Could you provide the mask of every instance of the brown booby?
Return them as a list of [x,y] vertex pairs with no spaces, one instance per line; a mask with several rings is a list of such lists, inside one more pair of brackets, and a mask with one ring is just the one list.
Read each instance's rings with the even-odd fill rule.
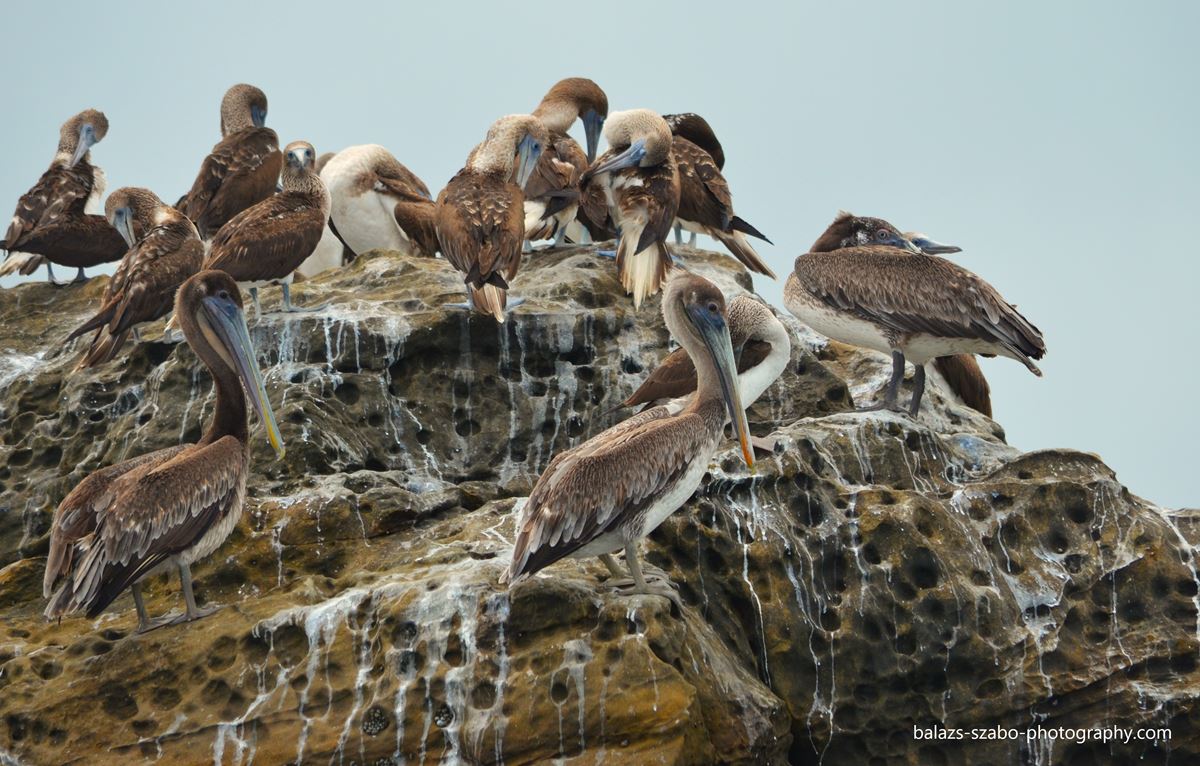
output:
[[531,115],[509,115],[498,120],[492,125],[484,141],[471,152],[465,167],[456,174],[438,196],[435,213],[436,234],[442,254],[465,277],[471,308],[492,317],[503,323],[509,283],[518,273],[524,239],[523,188],[529,179],[548,140],[548,133],[540,121]]
[[[752,297],[743,295],[729,301],[727,311],[730,337],[737,363],[737,371],[742,404],[747,407],[753,404],[779,376],[787,366],[791,352],[791,341],[786,329],[769,307]],[[693,394],[697,386],[696,368],[686,349],[680,348],[665,356],[638,389],[621,404],[625,407],[661,403]]]
[[321,306],[299,309],[291,306],[290,285],[295,271],[315,250],[326,227],[330,204],[329,194],[315,170],[316,150],[306,141],[294,141],[285,148],[286,159],[282,174],[282,191],[241,212],[222,227],[212,240],[203,268],[225,271],[239,283],[248,286],[257,312],[262,313],[256,289],[263,284],[277,283],[282,286],[284,312],[320,310]]
[[51,263],[77,268],[76,283],[85,280],[83,269],[120,259],[127,249],[121,237],[99,213],[105,182],[104,172],[91,163],[90,149],[105,137],[109,123],[102,112],[88,108],[61,125],[58,147],[49,167],[34,186],[20,198],[4,239],[0,241],[0,250],[8,251],[8,257],[0,269],[0,276],[13,273],[30,274],[44,263],[50,283],[55,283]]
[[[95,331],[89,347],[75,369],[89,368],[110,361],[122,347],[131,331],[136,332],[138,323],[153,321],[166,315],[175,304],[175,293],[180,284],[199,271],[204,259],[204,248],[193,223],[177,210],[169,206],[146,188],[124,187],[113,192],[106,201],[106,217],[130,246],[106,288],[98,312],[68,336],[68,341],[88,332]],[[135,235],[135,228],[144,233],[140,238]]]
[[[693,113],[681,113],[677,114],[663,115],[669,126],[673,135],[684,138],[708,153],[713,159],[718,170],[723,170],[725,162],[723,149],[710,124],[700,115]],[[678,219],[674,224],[675,244],[682,244],[681,232],[683,227]],[[689,247],[696,247],[696,231],[691,231],[688,243]]]
[[432,256],[437,250],[436,238],[431,239],[434,203],[427,185],[382,146],[372,144],[348,147],[330,158],[319,173],[330,194],[330,220],[334,231],[354,253],[363,253],[373,249],[395,250],[406,254]]
[[274,194],[283,162],[277,134],[265,125],[267,101],[264,92],[250,84],[233,85],[226,93],[221,104],[221,139],[205,159],[191,189],[176,206],[195,223],[202,239],[209,240],[225,224],[241,212]]
[[[189,565],[215,551],[237,524],[243,509],[250,460],[246,403],[247,393],[267,432],[268,439],[281,458],[283,448],[243,316],[241,299],[236,283],[223,272],[205,271],[191,277],[179,288],[174,309],[189,346],[210,371],[216,390],[215,413],[199,442],[159,450],[91,473],[67,495],[55,512],[43,585],[49,603],[44,613],[51,619],[78,611],[95,618],[127,587],[132,589],[141,630],[200,617],[212,610],[196,608]],[[174,566],[179,569],[186,611],[176,619],[149,620],[142,600],[141,580]]]
[[868,409],[895,408],[907,358],[916,368],[913,394],[908,410],[913,417],[917,414],[925,384],[925,364],[934,358],[962,354],[991,354],[1017,359],[1038,376],[1042,374],[1032,360],[1041,359],[1046,351],[1042,334],[987,282],[948,260],[924,253],[886,221],[841,212],[808,252],[798,257],[784,287],[785,306],[800,320],[818,332],[840,342],[888,353],[892,356],[893,369],[884,402]]
[[679,206],[680,196],[680,177],[672,151],[672,138],[668,124],[657,114],[645,108],[610,114],[603,131],[611,149],[592,163],[583,180],[582,204],[588,219],[598,224],[609,218],[620,234],[616,250],[617,265],[622,285],[633,297],[635,308],[647,297],[657,293],[672,264],[666,239]]
[[610,554],[623,548],[636,591],[678,598],[670,588],[647,586],[636,553],[637,542],[650,533],[694,493],[724,436],[725,424],[732,420],[747,466],[753,466],[749,432],[741,401],[723,294],[713,283],[696,275],[679,272],[667,284],[662,303],[663,318],[672,335],[689,354],[697,371],[698,391],[685,405],[678,400],[643,411],[578,446],[556,455],[533,489],[521,513],[511,563],[504,578],[513,583],[565,557],[599,556],[616,578],[624,575]]
[[[570,224],[575,220],[579,205],[579,181],[595,157],[599,136],[608,112],[607,95],[594,81],[584,78],[566,78],[555,84],[545,95],[533,112],[549,132],[549,140],[524,190],[525,239],[531,241],[553,238],[556,246],[562,244]],[[583,121],[587,146],[586,153],[568,133],[577,118]]]
[[[974,355],[969,353],[935,358],[933,364],[953,393],[967,406],[990,418],[993,414],[990,396],[990,386]],[[915,244],[923,253],[934,255],[960,252],[962,248],[937,242],[918,232],[905,232],[904,237]]]

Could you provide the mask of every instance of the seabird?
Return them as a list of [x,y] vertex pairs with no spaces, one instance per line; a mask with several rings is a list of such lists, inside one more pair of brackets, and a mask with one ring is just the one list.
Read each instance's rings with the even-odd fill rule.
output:
[[[524,190],[525,239],[531,241],[554,238],[555,245],[561,245],[566,235],[568,226],[575,220],[579,205],[579,181],[595,157],[599,136],[608,112],[607,95],[594,81],[584,78],[566,78],[555,84],[545,95],[532,114],[541,121],[549,133],[549,140]],[[568,133],[578,117],[584,123],[587,153]]]
[[[190,277],[178,290],[174,310],[190,347],[210,371],[216,390],[215,412],[200,442],[159,450],[91,473],[67,495],[55,512],[43,587],[49,602],[44,614],[50,619],[78,611],[95,618],[127,587],[131,587],[139,619],[139,632],[170,623],[195,619],[211,611],[196,608],[189,565],[215,551],[237,524],[243,509],[249,464],[247,393],[279,457],[284,456],[281,438],[273,416],[243,316],[241,299],[236,283],[223,272],[205,271]],[[142,599],[141,580],[174,566],[179,569],[186,610],[179,618],[149,621]]]
[[671,266],[671,255],[665,242],[680,202],[680,177],[672,151],[672,138],[668,124],[657,114],[644,108],[610,114],[603,132],[611,148],[593,163],[584,177],[582,202],[588,219],[598,224],[610,217],[620,236],[616,250],[616,259],[622,285],[633,297],[635,308],[647,297],[657,293]]
[[91,163],[90,149],[105,137],[109,123],[102,112],[88,108],[61,125],[58,147],[49,167],[34,186],[20,198],[4,239],[0,241],[0,249],[8,251],[8,257],[0,269],[0,276],[13,273],[30,274],[44,263],[49,281],[56,284],[50,263],[77,268],[76,282],[85,281],[83,269],[120,259],[127,249],[121,237],[98,212],[106,183],[103,171]]
[[[723,149],[710,124],[700,115],[693,113],[678,113],[680,114],[663,115],[674,135],[686,139],[702,149],[710,155],[719,170],[723,170],[725,162]],[[674,224],[675,244],[682,244],[681,232],[683,227],[678,219]],[[696,231],[691,231],[688,246],[696,247]]]
[[436,238],[430,239],[434,205],[430,191],[423,181],[402,164],[383,146],[370,144],[348,147],[330,158],[319,173],[329,191],[331,228],[353,253],[363,253],[373,249],[395,250],[406,254],[433,256],[437,249]]
[[672,335],[688,353],[697,369],[698,391],[685,405],[679,400],[643,411],[574,448],[556,455],[533,489],[521,515],[507,581],[515,582],[565,557],[599,556],[616,578],[624,576],[611,554],[623,548],[636,591],[678,598],[670,587],[648,587],[638,562],[636,546],[695,492],[724,435],[725,423],[732,420],[747,466],[753,466],[749,432],[741,401],[723,294],[714,284],[697,275],[679,272],[667,283],[662,303],[663,318]]
[[492,125],[484,141],[471,152],[465,167],[456,174],[438,196],[435,214],[436,233],[442,255],[465,277],[471,306],[478,312],[493,316],[497,322],[503,322],[509,284],[518,272],[524,238],[523,189],[548,141],[548,133],[540,121],[531,115],[509,115],[498,120]]
[[329,193],[315,170],[316,150],[306,141],[294,141],[285,148],[286,159],[282,174],[282,191],[243,211],[223,226],[213,239],[204,265],[204,269],[217,269],[229,274],[239,283],[248,286],[257,312],[262,313],[256,289],[263,284],[278,283],[283,287],[283,311],[316,310],[322,307],[298,309],[291,305],[290,285],[295,271],[315,250],[326,227],[330,205]]
[[[175,304],[175,293],[180,284],[199,271],[204,259],[204,248],[193,223],[177,210],[169,206],[146,188],[124,187],[113,192],[106,201],[106,215],[112,226],[128,243],[129,249],[106,287],[98,313],[67,336],[69,341],[94,329],[95,335],[76,369],[88,368],[110,361],[122,347],[131,331],[136,332],[138,323],[153,321],[166,315]],[[135,234],[135,228],[145,233],[139,239]]]
[[221,104],[221,139],[205,159],[191,189],[176,206],[196,224],[202,239],[207,240],[236,215],[275,193],[283,161],[277,134],[265,126],[267,99],[262,90],[249,84],[233,85],[226,93]]
[[[741,295],[728,302],[728,323],[731,341],[737,363],[739,389],[743,406],[750,407],[786,368],[791,355],[791,342],[786,329],[769,307],[752,297]],[[626,407],[654,404],[689,396],[695,392],[697,385],[696,368],[686,349],[680,348],[665,356],[638,389],[620,405]]]
[[1022,362],[1034,374],[1042,376],[1033,360],[1042,358],[1046,348],[1041,333],[984,280],[946,259],[926,254],[885,220],[840,213],[808,252],[798,257],[784,287],[785,306],[801,321],[834,340],[891,354],[893,367],[884,402],[868,409],[895,409],[906,358],[916,369],[913,394],[908,410],[914,417],[918,411],[925,383],[924,365],[934,358],[966,353],[1003,355]]

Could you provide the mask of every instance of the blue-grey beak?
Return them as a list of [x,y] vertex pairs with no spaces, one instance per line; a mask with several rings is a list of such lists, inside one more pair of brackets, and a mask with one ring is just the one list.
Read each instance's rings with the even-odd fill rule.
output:
[[640,139],[633,142],[626,150],[593,168],[588,172],[593,176],[628,167],[637,167],[645,154],[645,141]]
[[519,187],[523,190],[537,164],[542,152],[542,147],[531,135],[526,134],[518,145],[518,162],[516,180]]
[[587,157],[589,165],[595,161],[598,146],[599,138],[601,134],[605,118],[593,109],[589,109],[583,116],[582,120],[584,125],[587,151]]
[[79,139],[77,143],[77,147],[71,160],[69,167],[73,167],[77,164],[96,142],[95,137],[94,130],[90,124],[84,124],[80,129]]
[[747,466],[753,470],[754,459],[750,433],[744,407],[741,402],[736,359],[733,351],[727,322],[722,314],[710,312],[704,306],[689,306],[687,311],[714,361],[724,400]]
[[952,245],[944,244],[923,236],[917,236],[910,239],[911,244],[917,248],[922,252],[928,254],[945,254],[961,252],[962,248]]
[[129,248],[133,248],[136,243],[135,235],[133,225],[133,217],[131,208],[127,207],[118,208],[114,213],[111,224],[123,238]]
[[252,122],[256,128],[260,128],[264,127],[267,113],[266,110],[257,105],[252,105],[251,110]]
[[259,369],[242,310],[230,299],[208,296],[202,300],[205,317],[214,330],[225,354],[231,359],[254,408],[267,432],[268,439],[280,459],[285,453],[281,436],[270,405],[261,373]]

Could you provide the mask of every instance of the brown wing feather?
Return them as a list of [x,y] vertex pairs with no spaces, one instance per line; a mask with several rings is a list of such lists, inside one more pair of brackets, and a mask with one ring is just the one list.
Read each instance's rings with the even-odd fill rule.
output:
[[416,195],[427,200],[433,200],[430,191],[423,181],[405,166],[397,161],[394,165],[390,163],[377,169],[377,181],[383,188],[392,193],[405,197],[412,195]]
[[727,183],[711,155],[685,138],[675,136],[672,141],[672,152],[678,164],[681,186],[678,218],[722,231],[726,231],[733,216],[732,197]]
[[578,200],[580,180],[588,166],[585,152],[573,138],[564,134],[555,134],[539,159],[524,189],[524,198],[546,203],[547,208],[542,218],[548,218]]
[[[795,271],[799,283],[813,295],[832,307],[853,312],[856,316],[874,322],[897,336],[921,333],[944,337],[977,339],[1002,345],[1020,356],[1039,360],[1045,353],[1045,345],[1040,331],[1026,319],[987,282],[952,262],[935,256],[913,254],[889,247],[853,247],[822,253],[809,253],[796,258]],[[861,279],[846,279],[850,274],[862,274]]]
[[[574,552],[606,530],[646,508],[664,488],[684,473],[706,434],[701,417],[690,413],[671,417],[665,407],[656,407],[638,414],[581,445],[556,456],[533,489],[520,519],[509,575],[510,579],[530,574]],[[643,460],[628,461],[629,453],[643,455]]]
[[990,386],[974,355],[964,354],[937,358],[933,364],[945,379],[950,388],[966,405],[988,417],[992,417],[992,407],[990,397]]
[[423,199],[410,199],[405,201],[397,202],[394,209],[394,214],[397,224],[410,240],[418,245],[425,255],[432,256],[438,252],[438,244],[436,224],[436,203]]
[[204,268],[224,270],[239,282],[267,281],[284,278],[296,269],[315,249],[322,235],[327,218],[321,204],[310,195],[298,193],[276,194],[239,214],[222,227],[213,240]]
[[58,215],[53,222],[23,233],[19,247],[21,252],[38,254],[58,265],[86,268],[118,260],[127,251],[127,245],[120,235],[102,216],[70,212]]
[[7,249],[31,252],[25,247],[27,239],[40,228],[55,224],[65,216],[81,217],[93,187],[94,179],[93,168],[83,159],[73,167],[69,168],[62,164],[55,163],[41,176],[36,184],[19,199],[4,240]]
[[477,288],[501,275],[505,284],[515,276],[519,268],[524,231],[523,198],[520,189],[509,181],[463,169],[452,179],[438,197],[435,221],[441,251],[448,261],[467,277],[467,281]]
[[180,202],[179,209],[195,223],[202,238],[206,239],[217,233],[222,226],[241,212],[274,194],[283,162],[276,133],[268,128],[252,128],[233,133],[217,143],[204,161],[191,189]]
[[[689,395],[695,391],[697,386],[697,378],[694,364],[685,349],[679,348],[667,355],[655,368],[639,388],[622,403],[621,407],[630,407]],[[764,341],[750,340],[743,345],[738,354],[737,369],[739,374],[746,372],[764,361],[771,351],[771,345]]]

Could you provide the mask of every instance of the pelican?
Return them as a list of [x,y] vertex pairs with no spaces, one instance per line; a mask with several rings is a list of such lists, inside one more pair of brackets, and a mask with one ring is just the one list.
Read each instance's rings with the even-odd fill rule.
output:
[[56,285],[51,263],[77,268],[76,282],[85,281],[84,268],[118,260],[127,250],[121,237],[98,212],[105,185],[104,171],[91,163],[90,149],[105,137],[109,123],[102,112],[88,108],[61,125],[58,147],[49,167],[34,186],[20,198],[4,239],[0,241],[0,249],[8,251],[8,256],[0,269],[0,276],[13,273],[30,274],[41,265],[46,265],[48,281]]
[[[106,215],[112,226],[128,243],[129,249],[106,287],[99,312],[69,335],[67,341],[94,330],[91,345],[75,369],[91,367],[110,361],[122,347],[131,331],[136,333],[138,323],[153,321],[166,315],[174,306],[176,290],[182,282],[199,271],[204,259],[204,248],[191,221],[145,188],[125,187],[113,192],[106,201]],[[145,233],[140,239],[135,236],[135,227]]]
[[226,223],[238,214],[274,194],[283,161],[276,132],[265,127],[267,100],[263,91],[251,85],[239,84],[231,87],[223,98],[221,106],[221,139],[204,160],[191,189],[176,206],[195,223],[202,239],[209,240]]
[[666,122],[654,112],[643,108],[610,114],[603,131],[611,149],[594,162],[583,179],[583,203],[587,218],[598,224],[609,216],[620,233],[616,251],[616,259],[622,285],[633,297],[635,308],[647,297],[658,292],[672,264],[666,240],[680,203],[680,177],[671,149],[671,134]]
[[[736,357],[740,395],[743,406],[751,406],[779,376],[787,366],[791,352],[791,342],[785,327],[767,306],[752,297],[743,295],[728,302],[728,323],[731,342]],[[649,405],[689,396],[695,392],[697,385],[696,369],[686,349],[680,348],[667,355],[656,367],[637,390],[621,403],[623,407]]]
[[[178,290],[174,308],[187,342],[211,373],[217,394],[214,415],[199,442],[159,450],[91,473],[67,495],[55,512],[42,592],[50,600],[44,613],[51,619],[78,611],[95,618],[128,586],[132,591],[141,631],[171,623],[196,619],[212,611],[196,607],[189,565],[215,551],[235,527],[243,509],[249,465],[249,446],[246,400],[247,393],[279,457],[285,454],[244,320],[240,295],[235,282],[223,272],[205,271],[190,277]],[[142,597],[141,580],[172,567],[178,567],[186,610],[177,618],[148,619]]]
[[[607,95],[594,81],[584,78],[566,78],[555,84],[545,95],[532,114],[540,120],[549,132],[549,140],[524,191],[525,239],[531,241],[553,238],[555,246],[561,245],[567,233],[568,226],[575,220],[579,205],[579,182],[589,165],[594,160],[599,136],[608,112]],[[567,132],[578,118],[584,123],[587,154]]]
[[925,364],[934,358],[959,354],[992,354],[1014,358],[1040,377],[1041,372],[1032,360],[1043,358],[1046,348],[1040,331],[1027,320],[990,285],[976,275],[937,255],[927,255],[885,220],[840,213],[808,252],[798,257],[785,284],[784,303],[795,316],[821,334],[838,341],[891,354],[892,374],[883,403],[865,409],[895,409],[907,358],[915,367],[913,393],[908,409],[910,416],[917,415],[925,384]]
[[676,401],[643,411],[578,446],[556,455],[533,489],[519,519],[511,564],[504,578],[512,584],[565,557],[580,558],[598,555],[617,579],[625,576],[611,554],[623,547],[635,591],[678,598],[670,586],[649,586],[637,558],[636,546],[694,493],[723,437],[726,422],[732,420],[747,466],[754,467],[749,431],[740,396],[724,298],[718,287],[702,277],[679,271],[667,284],[662,303],[663,318],[672,335],[688,353],[697,371],[697,393],[686,404]]
[[294,141],[285,148],[286,160],[282,175],[282,191],[260,202],[239,214],[223,226],[213,239],[203,268],[223,270],[238,282],[248,285],[257,312],[261,312],[257,291],[258,285],[280,283],[283,291],[283,308],[284,312],[320,310],[321,306],[299,309],[291,306],[290,285],[295,271],[316,249],[328,222],[329,194],[315,170],[316,152],[312,145],[303,141]]
[[[953,393],[967,406],[989,417],[993,414],[990,396],[990,386],[973,354],[959,354],[951,356],[939,357],[934,360],[933,365]],[[905,232],[904,236],[926,254],[947,254],[961,252],[961,247],[944,244],[933,240],[919,232]]]
[[465,276],[470,304],[476,311],[493,316],[497,322],[503,322],[509,284],[518,272],[524,238],[523,187],[529,179],[548,140],[548,133],[540,121],[531,115],[509,115],[498,120],[492,125],[484,141],[471,152],[465,167],[456,174],[438,196],[435,214],[436,233],[441,251],[447,260]]
[[[373,249],[395,250],[406,254],[432,256],[436,251],[436,240],[431,244],[426,235],[433,226],[405,225],[412,208],[431,222],[434,204],[429,190],[423,181],[402,164],[383,146],[370,144],[349,147],[340,151],[326,162],[318,173],[329,190],[331,227],[353,253],[363,253]],[[404,206],[403,212],[397,213],[398,206]]]

